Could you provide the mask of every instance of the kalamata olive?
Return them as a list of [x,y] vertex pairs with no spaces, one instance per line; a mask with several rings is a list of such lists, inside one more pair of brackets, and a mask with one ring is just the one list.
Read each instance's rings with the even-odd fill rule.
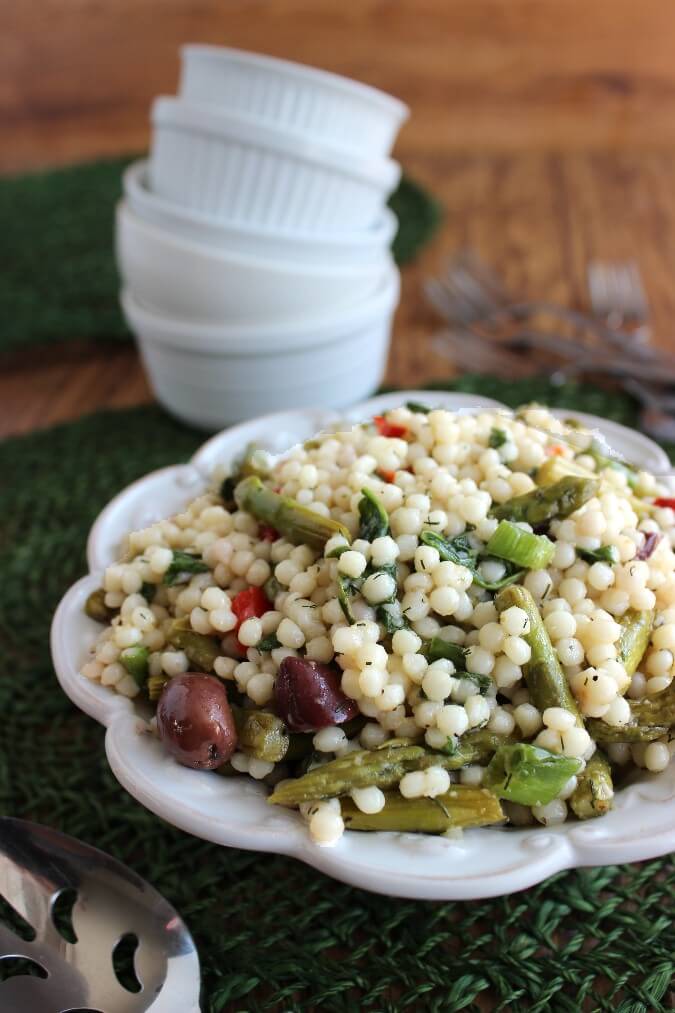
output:
[[331,666],[304,658],[286,657],[280,665],[275,684],[275,699],[276,711],[291,731],[304,732],[317,730],[330,725],[341,724],[359,714],[357,704],[343,693],[340,686],[341,673]]
[[185,673],[169,680],[163,690],[157,706],[157,725],[160,738],[167,749],[179,763],[189,767],[201,769],[212,769],[225,763],[235,750],[237,739],[236,729],[224,684],[216,677],[200,673]]

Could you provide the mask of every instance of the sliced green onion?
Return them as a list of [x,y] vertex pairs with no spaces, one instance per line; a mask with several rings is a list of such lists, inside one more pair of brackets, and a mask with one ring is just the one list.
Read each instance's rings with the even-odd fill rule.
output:
[[520,566],[530,569],[542,569],[549,565],[555,552],[555,544],[544,535],[536,535],[526,531],[510,521],[502,520],[488,542],[486,548],[487,553],[512,562]]
[[546,805],[559,795],[569,778],[578,772],[580,765],[579,759],[556,754],[527,743],[501,745],[487,767],[482,784],[498,797],[527,806]]

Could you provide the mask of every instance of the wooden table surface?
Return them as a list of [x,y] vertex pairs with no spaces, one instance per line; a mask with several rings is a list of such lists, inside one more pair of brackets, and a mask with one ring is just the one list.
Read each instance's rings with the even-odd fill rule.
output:
[[[115,4],[46,0],[51,30],[45,33],[27,5],[1,0],[11,21],[0,42],[0,113],[0,172],[136,149],[147,141],[147,108],[150,95],[175,89],[176,45],[186,39],[221,41],[299,58],[364,78],[408,99],[413,114],[396,150],[407,171],[431,189],[446,208],[443,230],[415,263],[406,266],[386,381],[411,386],[450,375],[453,364],[434,353],[429,340],[440,324],[423,299],[422,284],[453,250],[470,245],[495,266],[516,294],[586,304],[586,266],[592,258],[637,260],[643,273],[652,312],[655,340],[663,346],[673,345],[675,245],[675,64],[672,54],[675,8],[666,0],[643,0],[639,7],[630,0],[533,4],[530,0],[455,2],[432,0],[338,4],[315,0],[232,1],[225,14],[220,4],[117,0]],[[23,432],[105,407],[133,405],[152,398],[133,347],[82,344],[20,353],[5,360],[0,375],[0,434]]]

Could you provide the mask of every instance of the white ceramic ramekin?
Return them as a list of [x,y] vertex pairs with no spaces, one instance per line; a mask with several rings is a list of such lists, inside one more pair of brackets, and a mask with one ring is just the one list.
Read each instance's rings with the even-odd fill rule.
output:
[[378,260],[352,266],[267,258],[225,249],[221,250],[177,236],[171,230],[146,222],[132,211],[124,200],[117,205],[115,242],[118,268],[123,281],[138,302],[160,313],[194,323],[233,324],[284,324],[291,321],[323,320],[332,312],[361,302],[373,293],[391,270],[392,258],[386,250]]
[[154,130],[150,164],[150,188],[166,199],[226,221],[314,234],[328,231],[339,232],[370,227],[381,215],[383,204],[400,179],[400,166],[391,159],[362,157],[297,137],[272,127],[226,113],[213,105],[192,103],[163,96],[153,103],[152,118]]
[[321,323],[261,327],[193,325],[158,315],[141,306],[128,290],[123,291],[120,298],[126,319],[137,338],[150,382],[159,401],[174,415],[197,426],[212,429],[260,414],[320,404],[329,409],[351,404],[375,390],[384,375],[389,345],[392,319],[399,295],[399,274],[393,267],[384,283],[376,293],[358,307],[332,314]]
[[308,234],[259,228],[244,222],[237,224],[216,220],[210,216],[163,199],[148,188],[148,162],[140,159],[128,167],[123,174],[123,184],[126,200],[133,212],[146,221],[171,230],[177,236],[222,249],[232,250],[259,256],[304,262],[320,262],[333,265],[346,264],[354,265],[380,259],[393,241],[398,225],[397,218],[389,208],[383,208],[380,218],[370,227],[344,233]]
[[365,84],[325,71],[268,56],[229,48],[204,45],[187,45],[182,48],[182,66],[180,94],[191,101],[217,103],[236,113],[253,116],[281,129],[297,132],[335,147],[377,155],[387,155],[392,148],[397,132],[410,113],[408,107],[398,99]]

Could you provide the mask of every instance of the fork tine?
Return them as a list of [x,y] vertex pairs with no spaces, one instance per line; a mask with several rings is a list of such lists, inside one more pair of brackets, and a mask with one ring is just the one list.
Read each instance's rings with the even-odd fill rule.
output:
[[446,263],[444,272],[438,280],[445,290],[446,296],[446,314],[451,304],[453,318],[465,323],[476,321],[496,313],[507,299],[506,293],[490,270],[472,251],[463,250]]
[[648,304],[639,267],[635,260],[624,262],[610,262],[594,261],[589,264],[587,273],[588,285],[592,308],[597,315],[606,317],[617,316],[621,319],[646,320],[648,313]]

